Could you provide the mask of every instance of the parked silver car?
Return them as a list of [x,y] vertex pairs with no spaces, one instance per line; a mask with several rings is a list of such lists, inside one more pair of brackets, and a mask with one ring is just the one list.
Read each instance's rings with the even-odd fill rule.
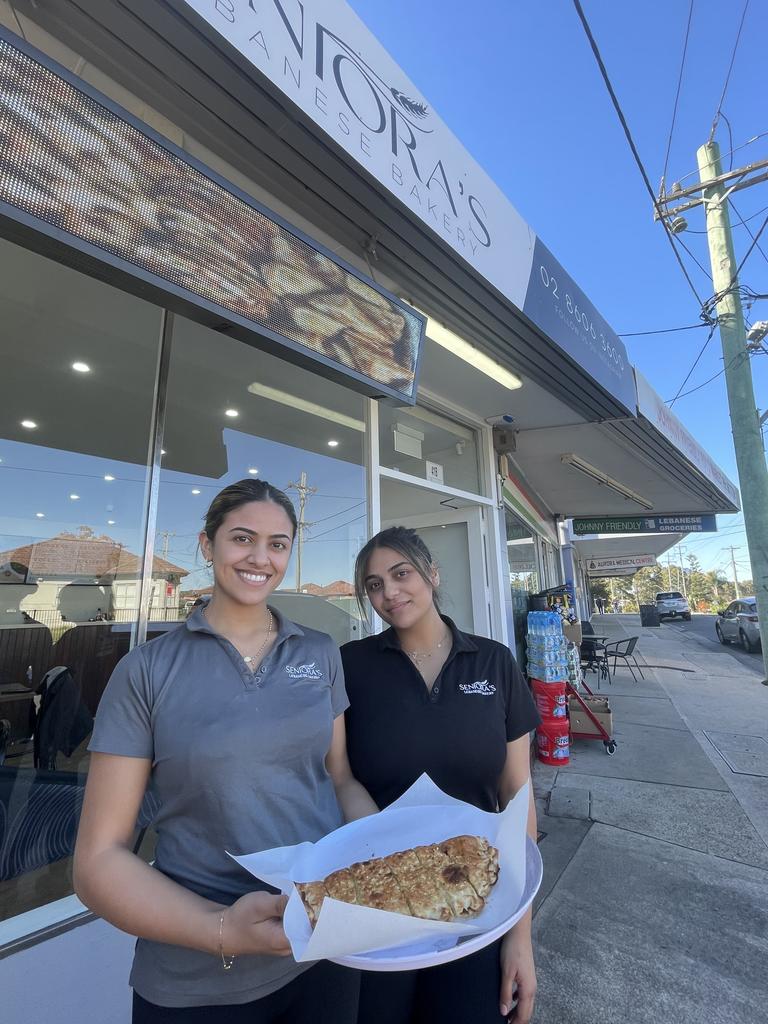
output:
[[660,621],[666,618],[673,618],[680,617],[687,621],[691,621],[691,612],[688,602],[680,592],[671,591],[669,592],[661,592],[656,594],[656,608]]
[[761,637],[757,611],[756,600],[753,596],[734,601],[725,610],[719,610],[715,626],[718,639],[723,645],[738,642],[748,652],[756,651],[761,646]]

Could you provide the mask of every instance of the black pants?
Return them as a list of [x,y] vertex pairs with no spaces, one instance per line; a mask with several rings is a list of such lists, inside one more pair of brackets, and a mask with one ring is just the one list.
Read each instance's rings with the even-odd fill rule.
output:
[[134,991],[132,1024],[320,1024],[356,1024],[360,978],[359,972],[322,961],[306,971],[284,987],[262,998],[242,1004],[209,1005],[173,1008],[157,1006],[145,1000]]
[[503,1020],[499,1011],[501,978],[499,941],[472,955],[443,965],[410,972],[364,972],[361,979],[359,1024],[499,1024]]

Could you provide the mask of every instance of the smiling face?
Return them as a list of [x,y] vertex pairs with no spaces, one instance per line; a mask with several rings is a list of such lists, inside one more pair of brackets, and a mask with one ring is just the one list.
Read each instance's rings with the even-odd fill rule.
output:
[[365,591],[374,609],[384,621],[397,629],[410,629],[426,616],[436,614],[433,596],[435,588],[439,585],[439,575],[433,567],[431,582],[427,582],[414,565],[399,552],[385,547],[377,547],[370,553],[365,574]]
[[252,501],[226,513],[212,542],[203,531],[200,535],[201,549],[206,559],[212,560],[216,592],[234,602],[243,605],[262,604],[283,579],[290,559],[293,536],[293,526],[282,506],[270,501]]

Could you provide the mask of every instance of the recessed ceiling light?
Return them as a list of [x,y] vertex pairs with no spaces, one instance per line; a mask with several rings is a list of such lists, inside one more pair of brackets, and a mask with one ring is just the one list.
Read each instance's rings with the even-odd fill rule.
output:
[[250,467],[247,472],[251,475],[258,475],[259,471],[258,467]]
[[334,439],[332,439],[327,442],[328,446],[334,448],[338,446],[339,445],[339,441]]
[[201,493],[200,489],[195,488],[190,492],[194,495],[198,495]]
[[89,373],[91,370],[90,366],[86,363],[81,361],[76,361],[71,364],[71,368],[75,371],[81,373]]
[[108,526],[109,525],[115,525],[115,520],[111,519],[107,521]]
[[25,419],[21,421],[21,426],[27,429],[32,430],[37,428],[38,424],[34,421],[30,419]]
[[114,481],[115,477],[113,475],[107,474],[105,475],[104,476],[104,480],[107,481]]
[[41,512],[38,512],[35,514],[37,518],[44,518],[44,516],[45,514]]
[[79,500],[80,496],[77,494],[73,493],[68,496],[72,500]]
[[225,415],[231,418],[235,418],[239,416],[239,411],[233,408],[229,408],[225,410]]

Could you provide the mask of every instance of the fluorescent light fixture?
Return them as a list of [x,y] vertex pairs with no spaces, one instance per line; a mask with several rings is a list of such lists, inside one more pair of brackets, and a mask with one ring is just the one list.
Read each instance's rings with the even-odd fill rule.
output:
[[460,336],[434,319],[426,314],[421,313],[427,317],[426,334],[430,339],[494,380],[502,386],[510,390],[515,390],[521,387],[523,382],[519,377]]
[[365,432],[365,422],[286,392],[254,382],[248,386],[248,391],[252,394],[288,406],[293,409],[313,415],[360,432]]
[[69,496],[70,500],[79,500],[80,496],[78,494],[72,493]]
[[249,467],[248,469],[248,473],[254,476],[258,475],[259,471],[259,467]]
[[635,502],[648,511],[652,511],[654,507],[652,503],[626,485],[614,479],[573,453],[563,453],[561,457],[561,462],[574,468],[598,483],[609,488],[626,499]]
[[90,366],[86,363],[81,361],[76,361],[71,364],[71,368],[75,371],[81,373],[89,373],[91,370]]
[[339,441],[334,439],[330,439],[327,443],[329,447],[335,448],[339,445]]
[[198,495],[201,493],[200,489],[196,488],[193,488],[191,492],[194,495]]
[[25,419],[21,421],[21,426],[28,430],[32,430],[37,429],[38,423],[30,419]]
[[107,522],[108,525],[115,525],[115,520],[110,519]]
[[229,408],[225,410],[225,415],[230,418],[235,418],[239,416],[239,411],[233,408]]
[[45,514],[41,512],[39,512],[35,514],[37,518],[44,518]]
[[106,474],[105,476],[104,474],[104,480],[108,482],[114,481],[115,477],[114,476],[110,474]]

